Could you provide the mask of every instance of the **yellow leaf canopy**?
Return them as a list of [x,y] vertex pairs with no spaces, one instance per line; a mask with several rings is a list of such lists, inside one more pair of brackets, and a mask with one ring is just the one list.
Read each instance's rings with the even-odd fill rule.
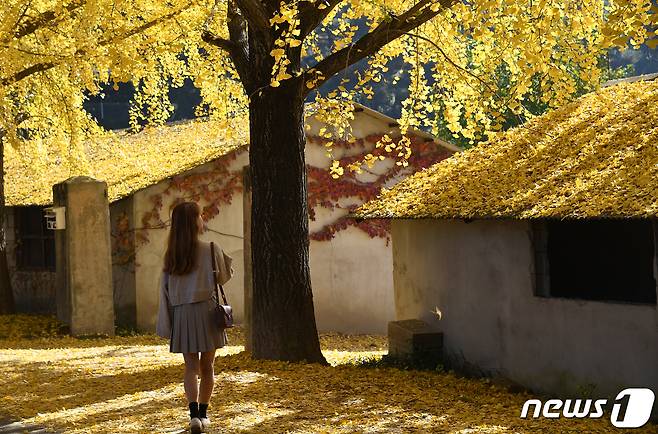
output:
[[483,144],[445,160],[406,179],[357,210],[355,215],[364,218],[647,218],[658,217],[658,81],[637,81],[604,88],[584,96],[574,102],[532,120],[521,126],[495,136]]

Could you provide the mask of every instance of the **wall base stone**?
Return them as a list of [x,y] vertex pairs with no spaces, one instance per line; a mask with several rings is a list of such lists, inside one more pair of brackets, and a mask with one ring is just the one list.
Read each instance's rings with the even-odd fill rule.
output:
[[389,357],[397,359],[411,360],[413,362],[435,366],[442,361],[443,334],[435,330],[422,320],[414,319],[408,319],[408,320],[394,321],[388,323],[388,337]]

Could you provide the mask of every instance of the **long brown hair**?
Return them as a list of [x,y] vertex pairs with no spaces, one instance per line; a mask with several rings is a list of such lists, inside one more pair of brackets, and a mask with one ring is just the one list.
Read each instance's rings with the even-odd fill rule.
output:
[[168,239],[168,245],[164,261],[164,271],[170,274],[179,275],[186,274],[192,271],[196,265],[196,261],[199,229],[198,224],[198,220],[200,213],[200,209],[197,203],[193,202],[183,202],[176,205],[172,212],[171,226]]

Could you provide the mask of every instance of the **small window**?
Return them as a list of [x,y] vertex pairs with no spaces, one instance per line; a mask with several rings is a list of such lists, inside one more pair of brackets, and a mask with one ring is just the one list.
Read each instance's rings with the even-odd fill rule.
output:
[[654,274],[655,249],[653,223],[649,220],[566,220],[556,221],[551,220],[534,223],[534,236],[536,267],[536,295],[542,296],[604,301],[656,304],[656,282]]
[[16,233],[16,260],[17,268],[21,270],[40,270],[55,271],[55,254],[54,231],[47,229],[43,208],[41,207],[32,206],[30,207],[21,207],[15,208]]

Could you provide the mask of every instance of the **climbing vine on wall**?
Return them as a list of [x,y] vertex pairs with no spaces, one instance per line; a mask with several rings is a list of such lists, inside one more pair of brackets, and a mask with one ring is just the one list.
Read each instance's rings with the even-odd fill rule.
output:
[[[352,226],[361,230],[372,238],[385,238],[388,244],[390,237],[390,221],[377,219],[358,221],[346,216],[361,204],[375,198],[383,187],[395,178],[430,166],[450,156],[451,152],[434,142],[413,135],[408,137],[411,143],[412,153],[408,160],[408,167],[388,163],[389,169],[378,168],[377,173],[365,166],[363,170],[377,178],[371,182],[361,181],[356,173],[350,171],[336,180],[328,169],[307,165],[308,185],[308,209],[310,219],[315,221],[318,206],[329,210],[344,210],[344,215],[309,235],[311,240],[329,241],[340,231]],[[133,243],[127,215],[123,212],[117,218],[113,247],[115,261],[128,262],[134,259],[135,247],[149,242],[148,229],[166,229],[168,222],[163,219],[163,204],[165,196],[174,196],[172,207],[183,201],[195,201],[202,205],[203,218],[207,221],[218,215],[222,206],[230,204],[234,194],[242,192],[242,169],[229,169],[238,156],[248,150],[244,147],[213,161],[209,170],[202,172],[185,174],[171,178],[163,192],[149,196],[152,208],[141,216],[140,227],[134,230],[136,239]],[[369,154],[371,160],[381,161],[390,155],[385,147],[375,147],[376,143],[386,142],[396,144],[402,137],[387,139],[384,134],[373,134],[350,142],[316,136],[307,136],[307,143],[324,146],[330,143],[333,149],[344,149],[348,155],[338,160],[342,166],[361,161]],[[164,214],[169,215],[169,209]]]
[[122,212],[115,218],[115,231],[111,232],[112,240],[112,262],[116,265],[127,265],[132,263],[135,259],[135,245],[130,226],[130,220],[128,215],[126,212]]
[[[149,242],[148,229],[166,229],[169,221],[163,220],[162,208],[165,196],[170,196],[174,198],[170,207],[184,201],[195,201],[201,205],[203,217],[207,221],[218,215],[222,205],[230,204],[235,193],[242,191],[242,169],[233,170],[229,168],[239,155],[247,151],[245,146],[213,161],[207,171],[195,173],[188,173],[170,178],[164,190],[160,193],[152,195],[148,198],[151,203],[151,209],[143,213],[139,222],[135,223],[136,228],[130,228],[130,221],[126,213],[122,213],[117,216],[115,222],[115,230],[112,234],[113,240],[112,251],[114,264],[126,264],[134,261],[136,248]],[[169,216],[169,209],[163,214]]]
[[[165,196],[174,196],[171,208],[180,203],[186,201],[193,201],[200,204],[204,220],[208,221],[219,214],[221,206],[230,204],[235,193],[242,192],[242,169],[230,169],[231,164],[242,154],[247,152],[247,148],[243,147],[213,161],[210,169],[202,172],[185,174],[171,178],[163,192],[149,196],[153,207],[141,216],[141,230],[137,231],[136,237],[139,244],[144,244],[148,242],[148,229],[167,228],[167,222],[163,220],[162,214],[163,200]],[[169,209],[165,214],[169,216]]]
[[[308,183],[308,203],[310,220],[315,220],[315,208],[320,207],[330,210],[344,209],[346,214],[321,229],[310,234],[311,240],[324,241],[331,240],[338,232],[352,225],[363,231],[372,238],[378,237],[385,238],[388,244],[390,237],[390,220],[375,219],[358,221],[345,216],[361,204],[375,198],[383,187],[399,176],[412,173],[432,165],[450,156],[453,153],[434,142],[415,135],[407,136],[410,141],[412,153],[408,160],[408,167],[389,163],[390,168],[376,172],[367,167],[361,170],[377,177],[373,182],[360,181],[356,172],[348,171],[338,178],[333,177],[330,171],[325,168],[319,168],[307,165]],[[341,168],[365,160],[385,162],[386,158],[391,156],[390,151],[385,146],[375,147],[375,144],[384,142],[395,146],[403,137],[390,138],[382,134],[372,134],[351,142],[316,136],[307,137],[307,143],[330,147],[335,150],[341,148],[350,151],[347,156],[338,159]],[[350,198],[359,199],[357,204],[341,205],[341,201]]]

